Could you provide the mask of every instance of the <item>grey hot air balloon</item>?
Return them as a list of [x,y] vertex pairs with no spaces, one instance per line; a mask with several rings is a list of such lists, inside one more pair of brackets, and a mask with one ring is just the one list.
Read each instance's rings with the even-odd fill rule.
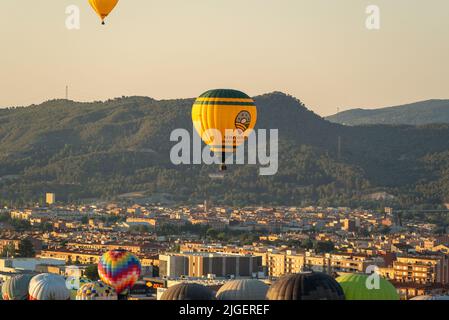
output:
[[32,278],[29,285],[29,296],[30,300],[70,300],[70,291],[64,277],[55,274],[43,273],[45,274],[40,274]]
[[28,289],[30,281],[34,275],[32,274],[20,274],[22,275],[17,275],[10,278],[3,284],[2,288],[1,293],[3,300],[28,300]]
[[214,292],[210,289],[202,285],[194,283],[181,283],[168,288],[161,296],[161,300],[215,300],[215,296]]
[[324,273],[310,272],[306,272],[304,273],[287,275],[281,278],[271,285],[267,293],[267,299],[270,300],[345,300],[343,289],[334,278]]
[[216,296],[218,300],[264,300],[269,287],[264,283],[258,280],[254,279],[242,279],[240,280],[234,280],[226,282],[219,290]]

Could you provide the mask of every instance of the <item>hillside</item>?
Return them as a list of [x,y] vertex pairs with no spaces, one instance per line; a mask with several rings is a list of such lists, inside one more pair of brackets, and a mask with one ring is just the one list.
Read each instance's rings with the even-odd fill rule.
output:
[[[260,204],[279,204],[302,205],[317,203],[323,205],[351,205],[366,204],[366,194],[381,191],[388,191],[396,196],[396,205],[426,204],[437,205],[449,198],[449,163],[447,155],[449,151],[449,125],[348,127],[328,122],[307,109],[298,99],[278,92],[255,97],[258,108],[258,128],[279,129],[280,148],[279,171],[276,176],[258,176],[258,165],[231,166],[224,180],[212,180],[208,174],[217,171],[217,166],[195,165],[174,166],[169,159],[169,152],[174,143],[169,142],[170,132],[177,127],[192,130],[190,114],[193,99],[164,100],[160,101],[145,97],[124,97],[103,102],[81,103],[64,100],[54,100],[30,107],[0,110],[0,204],[12,201],[20,205],[29,199],[40,200],[44,192],[54,191],[61,200],[77,201],[88,198],[112,198],[124,193],[142,191],[148,195],[169,194],[176,201],[193,202],[209,198],[231,205]],[[341,138],[341,157],[337,159],[337,137]]]
[[398,106],[375,109],[376,110],[359,109],[355,109],[344,111],[325,118],[332,122],[351,126],[360,125],[387,124],[385,125],[423,125],[437,123],[449,123],[449,100],[429,100]]

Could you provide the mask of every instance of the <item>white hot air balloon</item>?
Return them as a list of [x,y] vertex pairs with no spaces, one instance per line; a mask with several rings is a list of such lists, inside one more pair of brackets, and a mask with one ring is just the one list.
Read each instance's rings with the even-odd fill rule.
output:
[[31,279],[29,287],[29,300],[70,300],[70,291],[67,286],[66,281],[64,277],[54,274],[44,273],[36,276]]

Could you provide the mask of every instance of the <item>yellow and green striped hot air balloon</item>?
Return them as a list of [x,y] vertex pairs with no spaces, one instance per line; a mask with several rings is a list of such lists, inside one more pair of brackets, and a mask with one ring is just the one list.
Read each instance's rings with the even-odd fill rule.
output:
[[112,11],[116,6],[119,0],[89,0],[90,5],[101,19],[103,25],[105,24],[104,20]]
[[[206,144],[210,146],[211,150],[216,154],[221,156],[221,170],[226,170],[225,162],[226,154],[234,153],[237,147],[243,144],[246,138],[250,135],[256,124],[257,118],[257,109],[254,100],[241,91],[229,89],[218,89],[208,91],[204,93],[196,99],[192,109],[192,120],[196,130]],[[214,135],[212,129],[220,133],[219,138]]]

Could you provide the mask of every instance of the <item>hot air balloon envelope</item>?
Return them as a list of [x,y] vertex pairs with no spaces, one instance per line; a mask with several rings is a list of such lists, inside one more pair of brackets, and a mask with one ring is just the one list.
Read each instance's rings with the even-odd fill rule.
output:
[[161,300],[172,300],[170,301],[177,300],[215,300],[214,292],[210,289],[202,285],[194,283],[181,283],[170,287],[161,295]]
[[129,252],[122,250],[114,250],[105,253],[101,258],[98,264],[98,272],[101,279],[104,283],[111,286],[116,290],[117,294],[122,294],[126,289],[130,290],[139,278],[141,271],[141,264],[138,258]]
[[243,144],[246,138],[250,135],[256,124],[257,120],[257,108],[252,98],[240,91],[228,89],[209,90],[197,98],[192,108],[192,119],[194,127],[204,142],[208,145],[214,153],[221,155],[223,164],[227,154],[235,152],[236,148]]
[[79,289],[76,296],[76,300],[118,300],[117,294],[114,288],[100,281],[96,282],[93,282],[85,284]]
[[344,292],[341,287],[335,279],[325,273],[311,272],[283,276],[271,285],[267,293],[267,299],[270,300],[345,300]]
[[264,283],[258,280],[254,279],[243,279],[241,280],[234,280],[226,282],[218,291],[216,295],[218,300],[236,300],[234,301],[243,300],[265,300],[266,293],[269,287]]
[[66,280],[66,284],[68,288],[70,291],[70,296],[71,300],[75,300],[78,290],[85,284],[91,283],[92,281],[86,278],[81,277],[77,277],[73,276],[75,277],[70,277]]
[[67,287],[66,280],[61,276],[55,274],[43,273],[45,274],[40,274],[32,278],[29,285],[29,300],[70,300],[70,292]]
[[89,0],[90,5],[101,19],[103,24],[104,24],[104,19],[110,14],[117,4],[119,0]]
[[34,275],[30,274],[24,274],[22,275],[18,275],[10,278],[3,284],[2,289],[2,295],[3,300],[28,300],[28,289],[30,281]]
[[360,274],[350,274],[341,276],[336,279],[343,289],[345,294],[346,300],[399,300],[399,296],[394,286],[390,282],[383,278],[379,276],[378,281],[378,287],[375,286],[375,283],[370,281],[370,275]]

